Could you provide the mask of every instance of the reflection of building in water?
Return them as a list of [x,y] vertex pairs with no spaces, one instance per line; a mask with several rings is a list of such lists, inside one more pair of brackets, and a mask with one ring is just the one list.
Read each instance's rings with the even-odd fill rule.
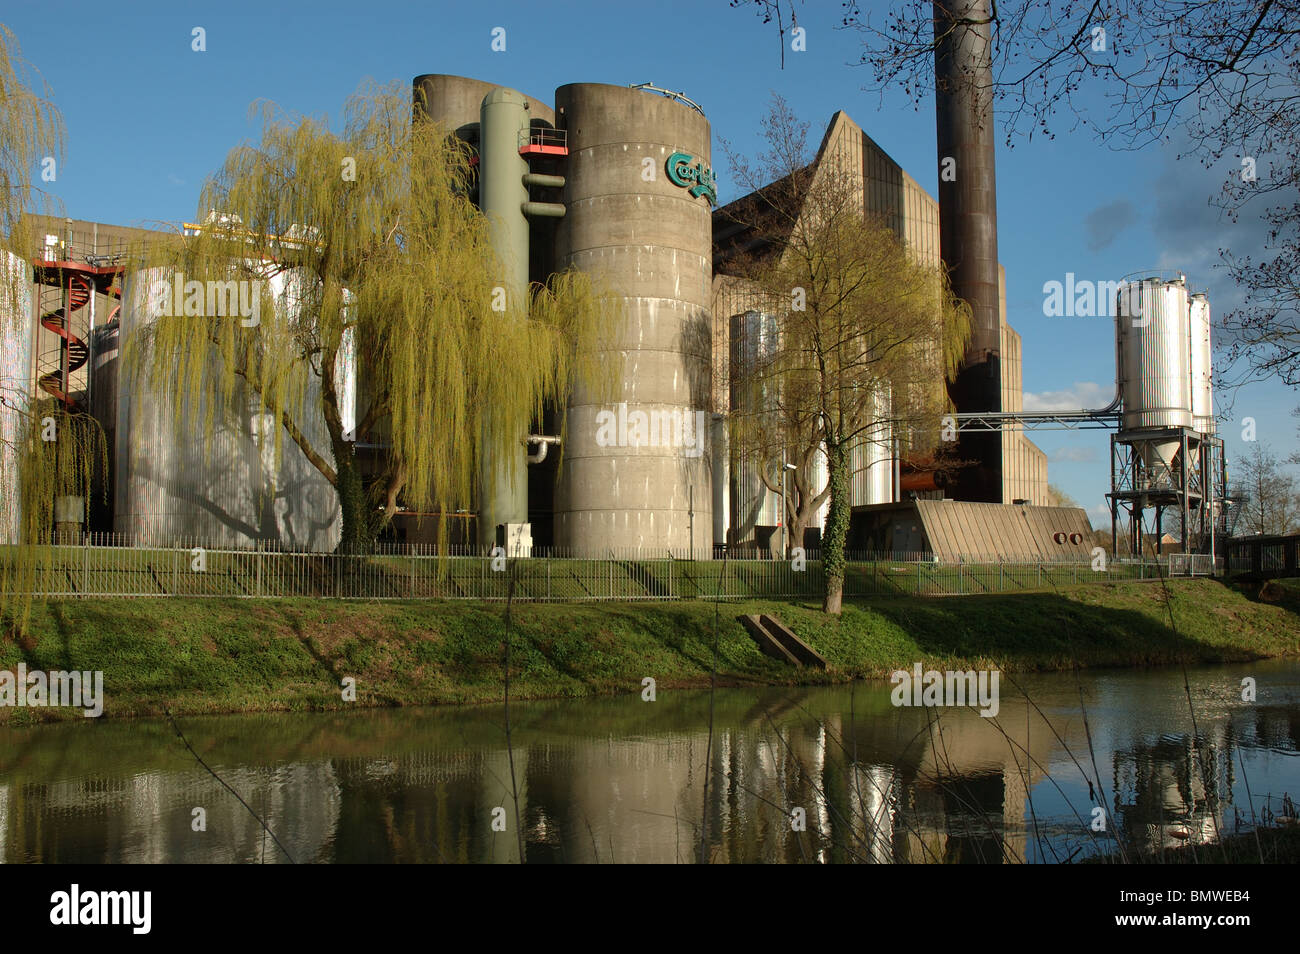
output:
[[1135,743],[1127,750],[1116,750],[1113,757],[1116,793],[1121,821],[1129,845],[1143,854],[1181,846],[1211,844],[1217,842],[1226,810],[1232,803],[1233,741],[1225,723],[1202,726],[1204,738],[1198,746],[1190,736],[1162,737],[1152,744]]
[[[5,796],[0,818],[12,813],[12,844],[0,844],[0,858],[58,863],[234,863],[260,861],[277,864],[288,860],[264,834],[261,824],[208,773],[196,770],[181,772],[141,772],[128,777],[61,780],[15,786]],[[296,861],[317,861],[334,836],[340,794],[327,761],[292,763],[263,769],[219,768],[223,778],[265,819]],[[206,831],[193,831],[195,806],[206,811]],[[51,815],[60,818],[57,825],[44,823]]]
[[[1003,692],[998,719],[983,719],[972,709],[894,708],[886,688],[857,691],[824,690],[718,693],[714,739],[709,743],[707,694],[673,693],[652,706],[633,699],[512,707],[514,767],[527,861],[693,862],[699,854],[702,811],[707,811],[708,857],[713,862],[992,862],[1065,858],[1078,843],[1091,851],[1113,849],[1115,834],[1144,849],[1210,841],[1231,804],[1235,744],[1293,750],[1287,713],[1227,707],[1197,715],[1204,742],[1153,733],[1186,720],[1144,699],[1139,719],[1124,698],[1089,699],[1090,711],[1124,713],[1092,722],[1107,810],[1117,796],[1120,814],[1105,836],[1088,831],[1090,799],[1075,757],[1091,771],[1083,725],[1069,693],[1037,699],[1053,722],[1050,729],[1018,693]],[[274,743],[260,744],[261,722],[225,729],[206,757],[270,824],[296,860],[352,862],[518,862],[519,835],[499,709],[285,719]],[[43,760],[12,763],[5,729],[0,731],[0,858],[11,861],[258,861],[264,832],[241,805],[183,754],[163,756],[135,740],[140,728],[108,724],[91,733],[51,731],[40,743]],[[1027,812],[1030,791],[1043,798],[1036,807],[1051,848],[1037,838]],[[192,807],[207,808],[207,833],[191,831]],[[795,831],[791,810],[802,809],[807,830]],[[493,830],[493,809],[504,811],[505,831]],[[284,860],[267,838],[266,860]],[[711,782],[704,798],[706,749]]]

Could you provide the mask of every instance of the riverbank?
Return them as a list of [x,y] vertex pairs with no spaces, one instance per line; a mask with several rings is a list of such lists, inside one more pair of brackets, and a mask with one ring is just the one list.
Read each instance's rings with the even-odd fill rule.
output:
[[[709,686],[717,609],[717,683],[722,686],[813,685],[880,677],[920,661],[928,669],[1002,669],[1009,672],[1227,662],[1300,654],[1300,594],[1288,588],[1277,603],[1261,602],[1213,580],[1171,581],[1169,608],[1157,583],[1092,584],[1047,592],[927,599],[900,597],[847,602],[841,620],[825,617],[814,604],[767,601],[715,604],[704,602],[516,604],[511,648],[511,698],[528,699],[640,692],[645,677],[654,678],[657,691]],[[63,600],[35,606],[28,634],[20,639],[10,632],[0,641],[0,669],[103,671],[105,717],[152,715],[317,710],[370,706],[436,705],[493,702],[502,697],[503,605],[427,601],[359,602],[175,599]],[[776,615],[830,662],[828,671],[791,668],[762,655],[735,619],[750,612]],[[0,707],[0,725],[82,718],[78,709]],[[356,680],[356,701],[344,701],[341,685],[348,676]]]

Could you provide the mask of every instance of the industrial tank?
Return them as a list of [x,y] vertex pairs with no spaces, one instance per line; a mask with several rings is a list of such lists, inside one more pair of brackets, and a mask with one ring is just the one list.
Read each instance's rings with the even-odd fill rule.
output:
[[[477,143],[481,105],[485,97],[498,88],[499,84],[448,74],[423,74],[413,78],[413,93],[416,115],[428,117],[444,125],[463,139]],[[553,125],[554,114],[549,105],[538,99],[528,96],[530,113],[534,120],[548,126]]]
[[[775,411],[777,395],[763,393],[758,369],[773,356],[778,344],[778,324],[775,316],[750,309],[730,318],[730,407],[741,415],[754,416],[764,405]],[[769,490],[762,480],[751,448],[737,449],[739,456],[730,471],[735,484],[734,495],[736,511],[731,525],[739,530],[752,526],[774,527],[783,521],[780,495]],[[769,463],[769,474],[784,462],[780,460]],[[742,538],[747,540],[753,531],[747,531]]]
[[[711,198],[714,202],[709,121],[690,106],[635,88],[577,83],[556,90],[556,123],[568,133],[567,183],[562,198],[568,209],[556,236],[556,269],[572,267],[601,276],[622,299],[625,311],[614,331],[611,358],[622,361],[622,383],[613,399],[577,388],[569,401],[563,468],[556,492],[555,538],[558,545],[584,550],[618,547],[709,553],[713,527],[709,436],[712,333],[710,320],[712,265]],[[682,421],[681,440],[638,442],[620,425],[613,436],[602,424],[625,412]]]
[[[1191,397],[1191,352],[1188,315],[1188,292],[1184,278],[1166,280],[1153,277],[1122,284],[1117,293],[1117,328],[1119,389],[1122,401],[1121,431],[1165,430],[1191,427],[1193,423]],[[1168,469],[1181,443],[1179,438],[1144,443],[1147,467]]]
[[1207,295],[1199,293],[1191,297],[1189,305],[1190,367],[1191,375],[1191,401],[1193,425],[1200,434],[1212,435],[1217,431],[1213,407],[1212,380],[1211,314]]
[[[336,492],[286,435],[278,467],[274,459],[275,417],[263,411],[251,389],[237,386],[229,401],[215,408],[212,433],[207,433],[207,401],[217,400],[210,387],[196,400],[187,400],[186,414],[177,427],[171,396],[159,393],[129,357],[126,362],[104,353],[95,370],[117,380],[95,382],[115,396],[115,408],[100,406],[97,413],[114,418],[114,530],[143,543],[169,544],[191,540],[209,545],[248,546],[260,540],[292,549],[327,551],[336,547],[342,527]],[[156,268],[126,275],[118,341],[126,350],[147,322],[166,320],[158,295],[170,272]],[[329,458],[328,436],[319,407],[317,377],[311,376],[299,424],[314,447]],[[354,357],[345,350],[339,355],[340,409],[346,430],[354,425],[355,406],[352,399]],[[287,271],[267,280],[280,308],[299,298]]]
[[14,447],[23,423],[22,416],[31,399],[31,350],[33,335],[33,312],[31,296],[30,268],[22,258],[4,250],[0,255],[0,528],[0,544],[17,542],[22,515],[17,502],[21,499]]
[[872,413],[876,422],[854,441],[850,448],[851,484],[851,505],[856,507],[886,503],[893,501],[893,430],[888,420],[890,403],[888,394],[882,391],[873,396]]

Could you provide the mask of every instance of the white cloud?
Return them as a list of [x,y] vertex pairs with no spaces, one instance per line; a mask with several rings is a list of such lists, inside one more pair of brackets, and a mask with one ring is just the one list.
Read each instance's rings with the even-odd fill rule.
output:
[[1072,447],[1060,447],[1052,451],[1049,457],[1049,462],[1091,462],[1097,458],[1097,451],[1095,446],[1074,446]]
[[1101,385],[1094,382],[1075,382],[1071,387],[1063,390],[1042,392],[1023,392],[1023,403],[1025,411],[1053,412],[1083,409],[1096,409],[1106,406],[1113,397],[1113,385]]

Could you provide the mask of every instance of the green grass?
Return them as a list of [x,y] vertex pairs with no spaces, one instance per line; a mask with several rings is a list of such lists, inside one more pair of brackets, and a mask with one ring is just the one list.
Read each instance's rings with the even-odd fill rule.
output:
[[[234,600],[180,598],[56,600],[35,606],[27,635],[0,638],[0,669],[103,670],[106,716],[154,715],[168,707],[178,714],[346,708],[338,686],[346,675],[357,679],[358,705],[424,705],[497,701],[502,695],[503,606],[461,601]],[[1048,592],[935,599],[892,597],[848,601],[841,619],[825,617],[814,602],[751,600],[721,604],[717,646],[720,685],[814,684],[883,676],[919,661],[938,668],[966,669],[996,666],[1008,671],[1222,662],[1300,653],[1300,591],[1289,588],[1277,603],[1265,603],[1213,580],[1170,583],[1177,632],[1170,628],[1162,587],[1146,583],[1089,584]],[[653,677],[661,689],[709,685],[715,604],[701,601],[516,604],[511,689],[516,698],[570,697],[640,691],[643,677]],[[735,619],[741,613],[769,613],[779,617],[831,663],[829,672],[793,669],[762,655]],[[0,708],[0,722],[81,717],[77,710]]]

